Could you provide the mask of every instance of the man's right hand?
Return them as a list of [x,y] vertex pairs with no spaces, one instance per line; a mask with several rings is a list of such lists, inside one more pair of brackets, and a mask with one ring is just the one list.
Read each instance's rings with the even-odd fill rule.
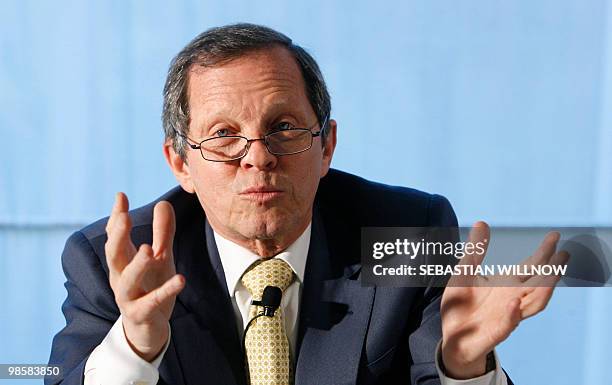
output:
[[122,316],[124,332],[130,346],[139,356],[148,361],[152,361],[160,353],[169,337],[168,322],[174,306],[176,297],[185,285],[184,277],[176,273],[173,254],[173,241],[175,230],[175,216],[171,204],[163,200],[154,206],[153,227],[153,245],[142,244],[137,251],[130,238],[131,222],[128,212],[128,200],[124,193],[118,193],[106,229],[108,239],[105,245],[106,258],[109,269],[109,281]]

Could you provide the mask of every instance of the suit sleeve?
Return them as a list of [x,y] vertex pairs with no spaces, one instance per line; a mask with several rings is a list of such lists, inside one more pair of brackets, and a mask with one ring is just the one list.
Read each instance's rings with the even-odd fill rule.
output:
[[101,259],[95,253],[88,239],[80,232],[75,232],[68,240],[62,255],[62,264],[66,279],[65,285],[67,292],[67,297],[61,308],[66,320],[66,326],[54,337],[49,361],[49,365],[59,365],[62,369],[62,377],[45,378],[45,385],[59,384],[70,385],[83,384],[84,370],[87,359],[96,346],[100,344],[119,316],[119,311],[115,303],[113,294],[108,281],[108,277],[102,265]]
[[[443,291],[442,287],[429,286],[425,290],[421,307],[422,311],[417,328],[409,336],[408,343],[412,360],[411,375],[411,384],[418,385],[441,385],[436,365],[436,347],[442,336],[441,327],[440,304]],[[429,201],[427,225],[431,227],[442,227],[457,228],[457,218],[448,200],[440,195],[432,195]]]

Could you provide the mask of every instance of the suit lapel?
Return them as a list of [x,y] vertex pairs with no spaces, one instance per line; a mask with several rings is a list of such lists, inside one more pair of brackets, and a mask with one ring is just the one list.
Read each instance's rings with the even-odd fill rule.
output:
[[222,267],[212,232],[201,209],[194,211],[193,216],[179,232],[177,222],[177,233],[180,238],[175,240],[174,249],[177,272],[184,275],[186,279],[186,286],[179,295],[170,321],[172,329],[172,349],[176,354],[186,384],[211,383],[236,384],[245,384],[245,375],[240,341],[235,323],[235,317],[228,292]]
[[328,383],[339,384],[356,384],[363,345],[374,298],[374,289],[370,287],[362,287],[359,280],[354,279],[360,268],[359,264],[345,264],[349,259],[339,255],[330,255],[321,217],[315,209],[313,217],[313,228],[306,266],[300,313],[296,369],[296,385]]

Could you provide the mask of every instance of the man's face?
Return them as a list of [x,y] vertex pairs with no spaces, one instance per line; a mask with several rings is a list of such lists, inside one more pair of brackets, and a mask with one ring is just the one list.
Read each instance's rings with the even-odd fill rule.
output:
[[[298,154],[279,156],[270,154],[262,141],[252,142],[247,155],[239,160],[227,162],[211,162],[203,159],[199,151],[187,149],[187,163],[182,163],[167,142],[165,149],[168,160],[183,188],[191,193],[195,191],[213,229],[225,237],[242,244],[260,240],[294,241],[307,226],[311,219],[312,206],[319,181],[328,171],[335,145],[336,122],[332,120],[329,125],[330,133],[325,146],[321,147],[321,137],[315,137],[311,149]],[[207,138],[225,135],[241,135],[250,139],[259,138],[286,123],[299,128],[313,127],[312,132],[320,130],[316,115],[306,95],[303,78],[295,60],[285,48],[276,47],[255,52],[214,68],[195,67],[190,71],[188,94],[190,110],[189,137],[197,142]]]

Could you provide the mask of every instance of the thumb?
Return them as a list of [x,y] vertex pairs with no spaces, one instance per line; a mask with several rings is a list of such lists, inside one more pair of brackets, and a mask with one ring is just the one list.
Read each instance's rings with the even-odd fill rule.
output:
[[[478,221],[473,226],[469,234],[466,244],[471,243],[475,245],[481,242],[482,249],[482,253],[479,253],[477,247],[471,248],[471,253],[466,251],[464,256],[459,261],[456,265],[470,265],[477,266],[481,264],[488,246],[490,234],[489,226],[484,221]],[[447,284],[447,287],[470,287],[478,284],[477,275],[465,274],[461,273],[452,275]]]
[[474,266],[479,266],[482,262],[487,251],[488,246],[490,242],[490,230],[488,224],[483,221],[478,221],[473,226],[470,232],[466,243],[470,243],[474,245],[480,244],[483,248],[473,247],[473,251],[466,253],[464,257],[461,259],[460,264],[470,264]]

